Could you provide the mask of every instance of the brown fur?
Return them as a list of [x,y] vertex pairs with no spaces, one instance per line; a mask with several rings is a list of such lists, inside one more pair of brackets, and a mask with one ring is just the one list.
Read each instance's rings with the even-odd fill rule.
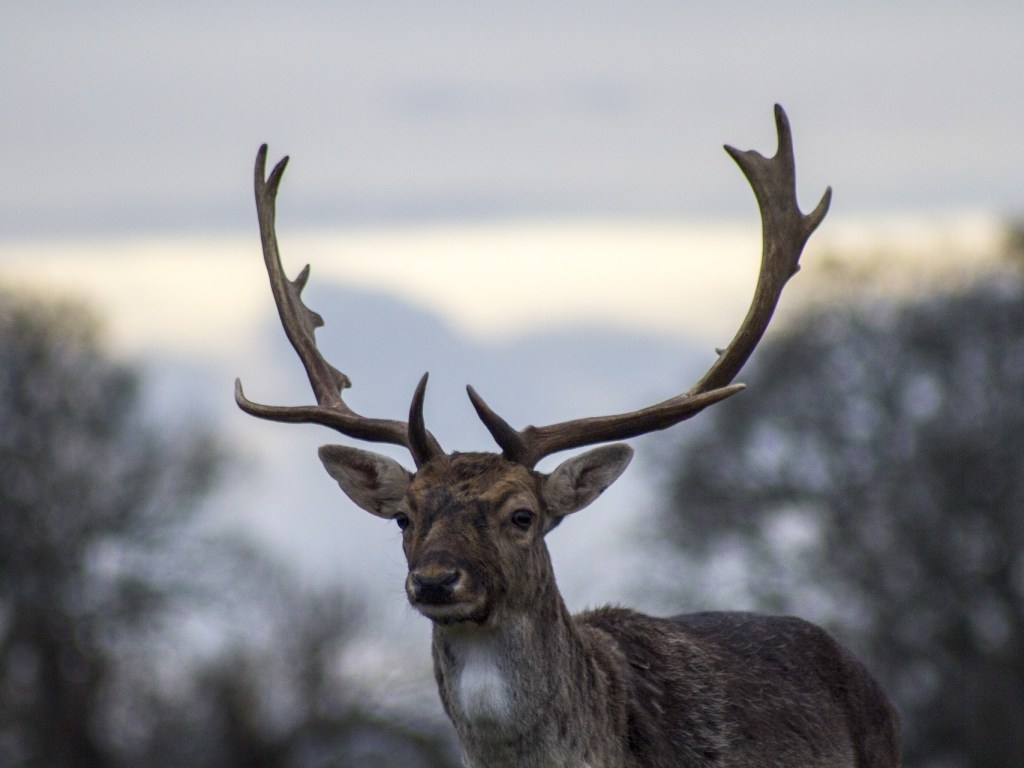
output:
[[[740,613],[701,613],[660,620],[620,608],[605,608],[570,616],[559,593],[543,536],[566,515],[589,503],[629,462],[606,448],[600,457],[565,462],[574,471],[544,475],[492,454],[455,454],[428,462],[413,476],[394,468],[369,482],[391,496],[405,487],[404,499],[392,506],[365,503],[375,514],[409,518],[402,540],[410,571],[406,586],[411,603],[434,621],[433,659],[441,699],[463,745],[466,766],[635,768],[892,768],[899,763],[898,717],[882,691],[860,662],[821,629],[799,619]],[[516,524],[525,509],[535,516],[528,528]],[[371,461],[349,458],[363,470]]]

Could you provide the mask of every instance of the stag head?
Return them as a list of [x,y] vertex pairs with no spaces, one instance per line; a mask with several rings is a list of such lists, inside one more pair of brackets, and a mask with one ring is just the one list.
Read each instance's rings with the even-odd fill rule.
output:
[[309,277],[308,265],[293,282],[283,275],[274,226],[276,198],[287,157],[265,176],[266,146],[259,148],[255,170],[255,192],[265,263],[284,330],[306,369],[318,405],[291,407],[259,405],[247,399],[236,381],[236,402],[246,413],[273,421],[321,423],[355,439],[395,444],[408,447],[417,468],[412,473],[390,458],[356,448],[332,445],[319,450],[326,469],[355,504],[375,515],[396,521],[403,533],[403,544],[409,567],[405,590],[412,605],[436,623],[486,622],[508,610],[524,609],[536,601],[536,590],[552,588],[551,565],[543,537],[568,515],[589,505],[626,469],[633,451],[624,444],[605,445],[568,459],[547,475],[533,469],[541,458],[564,450],[625,439],[675,425],[741,390],[744,385],[731,383],[761,339],[787,281],[798,269],[802,247],[828,211],[830,189],[810,215],[802,215],[797,204],[791,131],[785,113],[777,105],[775,113],[779,144],[775,157],[725,147],[750,182],[761,212],[763,232],[762,264],[751,307],[733,339],[695,386],[662,402],[637,411],[515,430],[468,386],[471,403],[501,449],[501,453],[446,453],[424,425],[423,408],[427,375],[418,382],[407,421],[367,418],[356,413],[341,399],[350,379],[322,358],[313,333],[324,321],[302,303],[301,292]]
[[483,623],[499,612],[523,611],[537,602],[535,592],[552,582],[551,563],[543,538],[567,515],[586,507],[624,471],[632,456],[632,449],[622,443],[597,448],[565,461],[547,475],[492,453],[458,453],[438,456],[421,466],[414,475],[390,458],[356,448],[333,445],[321,447],[319,454],[328,472],[355,503],[373,514],[396,521],[403,534],[403,546],[409,567],[405,588],[410,603],[428,618],[442,624],[464,621]]

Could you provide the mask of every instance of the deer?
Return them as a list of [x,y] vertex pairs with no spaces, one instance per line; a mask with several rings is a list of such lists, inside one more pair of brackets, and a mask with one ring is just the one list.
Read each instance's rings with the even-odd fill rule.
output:
[[[283,329],[305,369],[317,404],[282,407],[251,402],[236,379],[235,400],[246,414],[278,422],[319,424],[354,440],[402,446],[411,454],[414,472],[390,457],[348,445],[324,445],[318,454],[328,474],[355,505],[398,526],[408,567],[404,588],[410,606],[432,622],[432,662],[441,703],[456,732],[466,768],[891,768],[900,762],[899,717],[882,688],[859,659],[823,629],[799,618],[724,611],[656,618],[621,607],[602,607],[571,615],[559,591],[545,537],[566,518],[593,503],[626,469],[634,452],[623,440],[674,426],[745,388],[733,381],[763,337],[787,282],[798,270],[803,248],[830,208],[831,187],[808,215],[797,204],[792,133],[785,111],[776,104],[777,153],[771,158],[725,145],[755,193],[762,224],[762,258],[752,303],[736,334],[694,386],[661,402],[631,412],[514,429],[469,385],[468,398],[501,452],[445,452],[425,425],[423,413],[427,374],[416,385],[407,420],[360,416],[341,399],[351,380],[319,353],[314,333],[325,321],[300,298],[310,274],[308,264],[293,281],[284,276],[275,230],[276,198],[288,156],[266,174],[267,145],[259,148],[253,176],[264,262]],[[585,446],[589,449],[564,461],[548,474],[534,469],[541,458]]]

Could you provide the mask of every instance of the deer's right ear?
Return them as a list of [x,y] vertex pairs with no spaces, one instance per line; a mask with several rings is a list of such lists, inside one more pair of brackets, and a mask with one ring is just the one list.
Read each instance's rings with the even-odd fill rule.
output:
[[319,456],[327,471],[350,499],[360,507],[375,515],[390,519],[398,513],[413,475],[391,458],[367,451],[339,445],[325,445],[318,450]]

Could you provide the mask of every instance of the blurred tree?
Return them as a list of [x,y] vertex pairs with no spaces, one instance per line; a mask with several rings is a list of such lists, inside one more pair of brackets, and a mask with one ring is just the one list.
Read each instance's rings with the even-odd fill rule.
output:
[[1003,235],[1003,253],[1005,260],[1019,268],[1024,264],[1024,217],[1019,216],[1009,219],[1005,225]]
[[[671,537],[698,572],[728,572],[756,608],[796,613],[827,623],[863,654],[904,713],[906,766],[1024,766],[1024,278],[1019,272],[1006,272],[961,291],[906,304],[882,301],[813,312],[766,342],[746,378],[751,390],[710,411],[682,447],[671,469]],[[710,583],[695,588],[715,591]]]
[[226,642],[195,667],[185,689],[176,696],[165,696],[140,718],[138,705],[129,719],[144,720],[144,727],[122,727],[128,736],[141,731],[145,738],[130,751],[128,765],[144,764],[149,768],[312,768],[452,768],[458,764],[456,745],[448,722],[388,711],[376,702],[372,680],[353,680],[348,657],[360,612],[345,595],[333,589],[300,588],[287,572],[245,548],[223,549],[216,583],[235,584],[227,612],[221,600],[217,618],[231,625]]
[[337,593],[311,594],[250,546],[201,536],[195,513],[223,467],[220,448],[207,432],[155,424],[144,416],[138,372],[103,356],[95,320],[82,306],[31,301],[0,290],[0,765],[57,768],[91,768],[126,765],[297,768],[332,766],[453,766],[447,742],[423,724],[402,725],[359,700],[336,670],[355,616],[352,605]]
[[182,525],[213,481],[218,464],[213,441],[200,433],[168,436],[144,420],[139,405],[139,378],[129,369],[106,359],[99,350],[96,321],[81,307],[68,304],[46,304],[4,293],[0,295],[0,764],[86,768],[107,764],[97,714],[112,660],[105,651],[117,635],[151,616],[166,595],[166,588],[147,566],[147,557],[169,533]]

